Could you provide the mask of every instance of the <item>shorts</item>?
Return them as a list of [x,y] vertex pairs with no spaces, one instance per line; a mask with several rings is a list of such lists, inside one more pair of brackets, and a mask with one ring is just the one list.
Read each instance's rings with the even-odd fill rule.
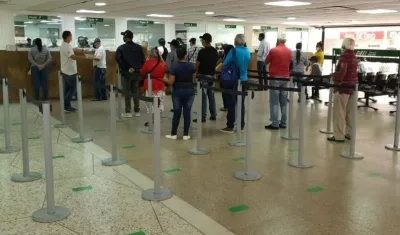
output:
[[[164,102],[165,92],[163,91],[153,91],[153,96],[156,96],[160,98],[160,105],[159,103],[160,112],[163,112],[164,110]],[[148,114],[150,112],[149,108],[149,104],[150,103],[146,102],[146,109]],[[149,97],[148,93],[149,92],[145,91],[145,96],[148,97]]]

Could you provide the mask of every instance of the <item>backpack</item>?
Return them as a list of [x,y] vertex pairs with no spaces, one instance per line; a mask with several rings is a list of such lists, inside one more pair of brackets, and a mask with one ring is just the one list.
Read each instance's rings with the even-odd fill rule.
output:
[[232,50],[232,60],[225,66],[223,68],[221,72],[221,80],[226,80],[224,81],[233,80],[237,80],[240,78],[240,74],[238,66],[236,64],[236,50],[234,47]]

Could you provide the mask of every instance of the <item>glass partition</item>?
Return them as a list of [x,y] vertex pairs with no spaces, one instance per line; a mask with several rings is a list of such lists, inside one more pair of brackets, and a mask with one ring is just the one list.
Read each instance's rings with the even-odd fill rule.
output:
[[238,34],[244,34],[244,26],[242,25],[218,25],[217,31],[217,35],[216,35],[214,40],[213,41],[217,44],[229,44],[233,45],[234,43],[235,36]]
[[129,20],[127,23],[127,29],[132,31],[134,35],[134,42],[135,42],[141,45],[143,41],[147,41],[150,48],[158,46],[158,40],[161,38],[165,38],[165,25],[161,22],[150,21],[144,20]]
[[175,24],[176,39],[177,38],[181,38],[183,42],[184,45],[188,46],[190,38],[196,38],[198,43],[198,46],[201,46],[199,42],[199,37],[203,35],[204,34],[206,29],[206,25],[205,24],[191,23],[183,23],[181,24]]
[[267,41],[270,44],[271,48],[276,46],[277,39],[278,35],[278,27],[262,26],[253,26],[252,45],[252,49],[254,50],[258,49],[259,43],[258,37],[260,33],[264,33]]
[[95,38],[100,38],[102,46],[106,49],[111,50],[115,50],[116,48],[115,19],[93,18],[85,18],[75,17],[75,33],[74,38],[79,48],[91,48],[93,42]]
[[[304,51],[308,51],[308,43],[309,33],[307,28],[286,28],[285,33],[286,33],[287,43],[286,41],[286,46],[292,50],[296,50],[296,45],[298,42],[302,42],[303,46],[302,50]],[[312,50],[314,50],[313,47]]]

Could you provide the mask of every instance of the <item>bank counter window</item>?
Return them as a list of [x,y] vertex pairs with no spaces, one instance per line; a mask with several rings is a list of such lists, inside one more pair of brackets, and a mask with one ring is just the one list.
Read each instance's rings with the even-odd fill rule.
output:
[[271,48],[275,47],[276,45],[278,34],[278,27],[264,26],[253,26],[252,45],[252,51],[257,50],[260,43],[258,39],[258,37],[260,33],[264,33],[267,41],[270,44]]
[[148,47],[150,48],[158,46],[158,40],[161,38],[165,38],[165,26],[162,22],[143,20],[129,20],[127,23],[127,29],[132,31],[134,36],[133,41],[138,44],[142,46],[143,42],[147,42],[148,43]]
[[229,44],[234,45],[234,40],[236,35],[239,34],[244,34],[244,26],[242,25],[232,25],[228,24],[230,25],[218,25],[217,31],[217,35],[212,35],[214,44]]
[[175,24],[175,28],[176,38],[181,38],[182,42],[185,46],[189,47],[189,42],[190,38],[196,38],[197,40],[196,42],[198,46],[201,46],[200,39],[198,38],[204,34],[206,30],[206,26],[205,24],[191,23],[183,23],[181,24]]
[[33,41],[36,38],[41,38],[43,45],[45,45],[51,50],[58,50],[58,48],[61,44],[61,18],[55,16],[35,15],[15,15],[14,18],[15,42],[16,46],[19,50],[24,50],[25,47],[27,50],[32,47]]
[[75,42],[73,44],[80,48],[93,48],[93,42],[95,38],[100,38],[103,47],[108,50],[115,50],[117,45],[116,46],[115,19],[94,18],[76,17],[75,20],[75,35],[73,35]]
[[291,49],[292,50],[296,50],[296,44],[300,42],[301,42],[303,46],[302,50],[305,51],[309,51],[309,49],[312,51],[316,49],[314,48],[308,48],[308,43],[309,33],[307,28],[286,28],[285,30],[287,41],[286,43],[287,47]]

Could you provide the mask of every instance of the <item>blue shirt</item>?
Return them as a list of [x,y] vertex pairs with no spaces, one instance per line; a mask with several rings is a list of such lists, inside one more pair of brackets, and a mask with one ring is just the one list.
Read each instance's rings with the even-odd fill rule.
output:
[[[239,69],[240,73],[240,80],[245,81],[249,80],[248,79],[248,71],[247,73],[248,68],[251,58],[250,52],[247,47],[241,46],[237,46],[235,47],[236,53],[236,58],[235,62]],[[231,49],[223,62],[223,65],[226,66],[231,62],[233,61],[232,55],[232,51]]]
[[176,76],[175,77],[175,81],[173,85],[174,89],[179,88],[189,88],[193,89],[193,74],[195,73],[195,69],[193,64],[189,62],[182,62],[178,61],[177,63],[173,64],[170,71],[170,75]]

